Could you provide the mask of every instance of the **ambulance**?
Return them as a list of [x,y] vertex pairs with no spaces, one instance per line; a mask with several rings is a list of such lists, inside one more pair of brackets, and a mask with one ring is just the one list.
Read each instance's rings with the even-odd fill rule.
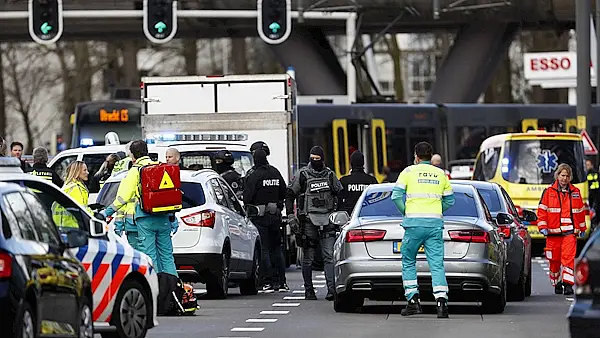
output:
[[[554,182],[554,172],[560,163],[569,164],[573,170],[573,177],[571,183],[580,189],[587,208],[588,194],[588,185],[586,180],[585,157],[582,136],[578,134],[549,132],[535,130],[524,133],[517,133],[494,135],[483,141],[476,159],[473,175],[473,180],[479,180],[495,182],[501,185],[509,194],[518,210],[524,209],[536,212],[543,191]],[[534,244],[544,244],[545,238],[538,230],[536,222],[532,222],[527,228]],[[589,236],[590,226],[590,217],[586,215],[587,231],[584,241]]]

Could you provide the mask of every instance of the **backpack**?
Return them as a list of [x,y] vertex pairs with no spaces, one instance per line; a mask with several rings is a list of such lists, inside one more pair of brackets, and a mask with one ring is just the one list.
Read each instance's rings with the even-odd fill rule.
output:
[[180,169],[178,165],[174,165],[163,163],[143,165],[139,168],[140,178],[140,206],[143,211],[150,214],[161,214],[177,212],[182,209],[182,197],[180,175]]
[[171,316],[194,315],[198,307],[197,299],[193,292],[193,287],[191,284],[187,284],[177,277],[164,273],[158,273],[159,286],[158,309],[157,314],[164,316]]

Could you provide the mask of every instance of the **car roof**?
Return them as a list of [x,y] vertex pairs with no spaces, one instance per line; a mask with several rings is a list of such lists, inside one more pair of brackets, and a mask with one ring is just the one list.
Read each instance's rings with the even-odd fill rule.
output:
[[[367,187],[367,192],[370,193],[389,191],[397,184],[394,183],[382,183],[378,184],[372,184]],[[473,193],[476,188],[472,186],[464,184],[454,184],[454,181],[450,181],[452,188],[454,192],[469,193]]]
[[[207,179],[214,176],[219,176],[214,170],[210,169],[202,169],[197,171],[189,170],[180,170],[180,177],[181,181],[188,182],[194,182],[199,180]],[[128,171],[124,170],[110,177],[106,182],[107,183],[119,182],[127,176]]]
[[501,188],[500,187],[497,183],[493,182],[482,181],[466,180],[451,180],[451,183],[459,185],[469,185],[473,186],[477,189],[489,189],[493,190]]
[[0,180],[0,194],[2,194],[14,191],[22,191],[27,190],[18,184],[10,182],[1,182]]

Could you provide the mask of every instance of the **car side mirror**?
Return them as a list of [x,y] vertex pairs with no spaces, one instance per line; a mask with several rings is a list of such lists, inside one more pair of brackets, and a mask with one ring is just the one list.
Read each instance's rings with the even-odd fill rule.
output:
[[80,229],[77,229],[73,228],[75,229],[70,229],[67,233],[66,239],[66,243],[65,243],[67,248],[76,248],[84,246],[88,244],[88,234],[84,231]]
[[94,218],[90,220],[90,233],[91,237],[102,237],[106,236],[107,232],[108,225],[102,220],[96,219]]
[[506,213],[498,213],[496,217],[496,223],[499,225],[508,225],[512,224],[514,220],[512,216]]
[[254,205],[252,205],[246,204],[248,205],[244,205],[244,208],[248,217],[255,217],[259,216],[260,211],[258,207]]
[[339,211],[331,213],[329,218],[329,222],[337,226],[341,226],[347,223],[350,219],[350,217],[347,212],[343,211]]
[[522,215],[523,215],[522,219],[525,221],[529,222],[533,222],[537,221],[537,217],[536,213],[530,210],[522,210]]

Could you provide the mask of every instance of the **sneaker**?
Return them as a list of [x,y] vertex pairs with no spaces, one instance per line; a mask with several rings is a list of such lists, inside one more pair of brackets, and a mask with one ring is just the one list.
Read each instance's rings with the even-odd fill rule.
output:
[[335,297],[334,292],[330,290],[330,292],[329,290],[325,298],[325,299],[329,301],[333,301]]
[[276,289],[276,291],[281,292],[289,292],[290,290],[290,289],[286,283],[283,284]]
[[449,318],[447,300],[444,298],[439,297],[436,301],[437,313],[437,318]]
[[574,293],[574,291],[572,285],[568,284],[565,284],[564,287],[564,295],[573,295]]
[[404,316],[409,316],[422,313],[422,311],[418,295],[414,295],[408,302],[407,307],[401,310],[401,315]]
[[317,298],[314,289],[309,289],[305,290],[305,300],[317,300]]
[[265,284],[262,289],[262,292],[266,293],[270,293],[274,292],[274,288],[269,284]]
[[555,294],[563,294],[563,286],[562,282],[557,282],[557,284],[555,286]]

